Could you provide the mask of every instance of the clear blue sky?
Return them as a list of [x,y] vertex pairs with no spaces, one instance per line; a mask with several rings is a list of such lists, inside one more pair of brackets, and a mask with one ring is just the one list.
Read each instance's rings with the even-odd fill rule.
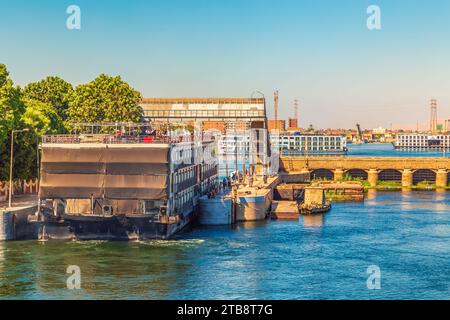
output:
[[[272,92],[279,89],[281,116],[286,117],[293,114],[293,98],[298,97],[300,101],[300,124],[305,126],[311,123],[316,127],[353,127],[357,121],[365,128],[414,125],[419,121],[426,125],[429,115],[429,98],[438,98],[438,118],[450,118],[450,0],[294,0],[290,1],[248,0],[130,0],[124,1],[0,0],[0,63],[6,63],[16,84],[24,85],[50,75],[58,75],[75,84],[88,82],[101,73],[120,75],[146,97],[247,97],[255,88],[263,91],[269,99],[268,107],[272,113]],[[366,27],[366,9],[371,3],[381,6],[382,31],[369,31]],[[71,4],[80,5],[82,16],[81,31],[71,31],[66,28],[66,7]]]

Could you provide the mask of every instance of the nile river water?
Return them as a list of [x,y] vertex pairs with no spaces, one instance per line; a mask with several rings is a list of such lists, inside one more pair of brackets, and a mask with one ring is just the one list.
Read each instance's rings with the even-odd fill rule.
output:
[[395,150],[392,144],[387,144],[375,143],[373,144],[349,144],[348,147],[349,151],[347,156],[370,156],[393,157],[450,157],[450,151],[415,151],[399,150]]
[[[363,203],[337,203],[326,216],[302,217],[297,221],[268,221],[242,224],[232,227],[195,227],[184,231],[171,241],[119,242],[94,241],[82,242],[0,242],[0,299],[261,299],[450,299],[450,198],[448,192],[412,191],[408,192],[370,192]],[[79,266],[81,271],[81,290],[66,289],[66,270],[69,265]],[[374,265],[380,268],[380,289],[369,290],[367,284],[367,268]]]

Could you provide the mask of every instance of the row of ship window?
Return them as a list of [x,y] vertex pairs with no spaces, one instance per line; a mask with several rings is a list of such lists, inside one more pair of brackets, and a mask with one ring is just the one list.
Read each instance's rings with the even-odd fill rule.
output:
[[[195,196],[195,186],[192,186],[188,188],[176,193],[174,199],[174,203],[175,211],[180,212],[182,212],[184,207],[187,205],[193,205],[193,199]],[[203,181],[202,181],[200,185],[201,191],[203,193],[209,190],[210,186],[216,182],[217,175],[215,175],[210,178]]]
[[[278,140],[284,142],[293,141],[310,141],[317,142],[317,141],[321,142],[326,141],[339,143],[346,139],[342,137],[311,137],[289,136],[279,136]],[[223,136],[220,141],[221,144],[248,144],[251,140],[249,136],[244,137],[240,137],[236,140],[233,136]],[[271,136],[271,141],[276,142],[278,137],[275,136]]]
[[183,182],[189,179],[191,179],[195,177],[195,166],[188,166],[190,167],[183,168],[178,170],[174,175],[174,184],[179,184],[177,183]]
[[[430,139],[428,136],[398,136],[397,139],[402,140],[426,140]],[[441,136],[437,136],[432,138],[431,139],[436,138],[442,140],[450,140],[450,135],[445,135]]]
[[[331,146],[327,147],[316,147],[308,148],[308,150],[310,150],[314,151],[327,150],[331,150],[340,149],[339,146],[335,147]],[[305,147],[299,148],[290,148],[286,146],[283,146],[282,150],[307,150]]]
[[[250,143],[248,142],[244,142],[238,141],[237,143],[233,142],[227,143],[225,142],[220,144],[219,147],[224,148],[233,148],[237,146],[242,148],[247,147],[247,149],[250,145]],[[324,145],[338,145],[342,144],[342,141],[336,140],[338,141],[329,141],[325,140],[327,141],[314,141],[310,143],[307,144],[312,145],[319,145],[317,144]],[[280,141],[280,144],[294,144],[299,145],[301,142],[304,146],[307,143],[303,140],[301,141],[297,140],[293,141],[285,140],[284,141]],[[272,140],[272,144],[277,144],[277,142]]]
[[424,141],[429,139],[426,137],[400,137],[399,140],[404,141],[416,141],[420,140]]
[[307,141],[305,140],[312,141],[340,141],[344,138],[340,137],[307,137],[289,136],[280,136],[280,139],[285,140],[296,140]]
[[206,193],[210,188],[211,186],[215,186],[217,182],[217,175],[215,175],[201,182],[201,191],[202,193]]
[[210,176],[210,172],[216,168],[216,164],[212,163],[210,164],[206,163],[202,165],[202,167],[203,175],[207,177],[209,174]]
[[[330,145],[334,145],[338,146],[342,144],[339,142],[323,142],[321,143],[315,142],[312,143],[307,145],[317,146],[315,145],[322,145],[326,146]],[[297,145],[297,146],[301,145],[306,146],[306,143],[294,142],[296,143],[290,142],[284,142],[281,144],[286,145]]]
[[190,187],[190,188],[184,190],[180,192],[175,195],[175,208],[177,212],[181,212],[183,207],[187,204],[193,204],[192,200],[195,195],[194,187]]
[[212,116],[210,117],[219,116],[263,116],[265,112],[256,110],[218,110],[220,111],[214,110],[182,110],[172,111],[174,110],[168,111],[155,111],[149,110],[145,112],[146,116],[163,116],[170,117],[193,116]]
[[[195,174],[195,170],[196,166],[193,165],[188,167],[180,169],[175,173],[173,178],[174,180],[174,191],[177,192],[180,188],[180,190],[184,189],[191,184],[195,184],[196,177]],[[212,163],[213,164],[204,163],[206,164],[202,164],[202,169],[203,175],[202,179],[204,179],[214,175],[216,172],[216,164]]]

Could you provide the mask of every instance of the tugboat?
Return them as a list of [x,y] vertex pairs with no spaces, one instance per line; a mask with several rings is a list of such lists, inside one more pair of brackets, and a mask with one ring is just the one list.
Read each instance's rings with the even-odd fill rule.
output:
[[328,212],[331,208],[331,203],[327,203],[323,205],[321,204],[307,204],[309,205],[303,204],[299,205],[299,213],[302,215],[309,215],[322,214]]

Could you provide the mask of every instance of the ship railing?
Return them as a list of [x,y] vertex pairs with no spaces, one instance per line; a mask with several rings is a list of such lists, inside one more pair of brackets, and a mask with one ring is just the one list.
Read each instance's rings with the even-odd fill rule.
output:
[[[174,144],[195,141],[193,137],[179,136],[159,135],[124,135],[102,134],[67,134],[65,135],[44,135],[42,138],[42,143],[47,144],[85,144],[89,143],[110,144]],[[209,142],[213,141],[209,139],[202,142]]]
[[47,144],[85,144],[89,143],[112,144],[133,144],[152,143],[167,144],[172,143],[176,143],[176,141],[167,136],[155,136],[151,135],[127,136],[128,135],[121,136],[105,134],[89,134],[73,135],[67,134],[69,135],[44,135],[42,138],[42,143]]

